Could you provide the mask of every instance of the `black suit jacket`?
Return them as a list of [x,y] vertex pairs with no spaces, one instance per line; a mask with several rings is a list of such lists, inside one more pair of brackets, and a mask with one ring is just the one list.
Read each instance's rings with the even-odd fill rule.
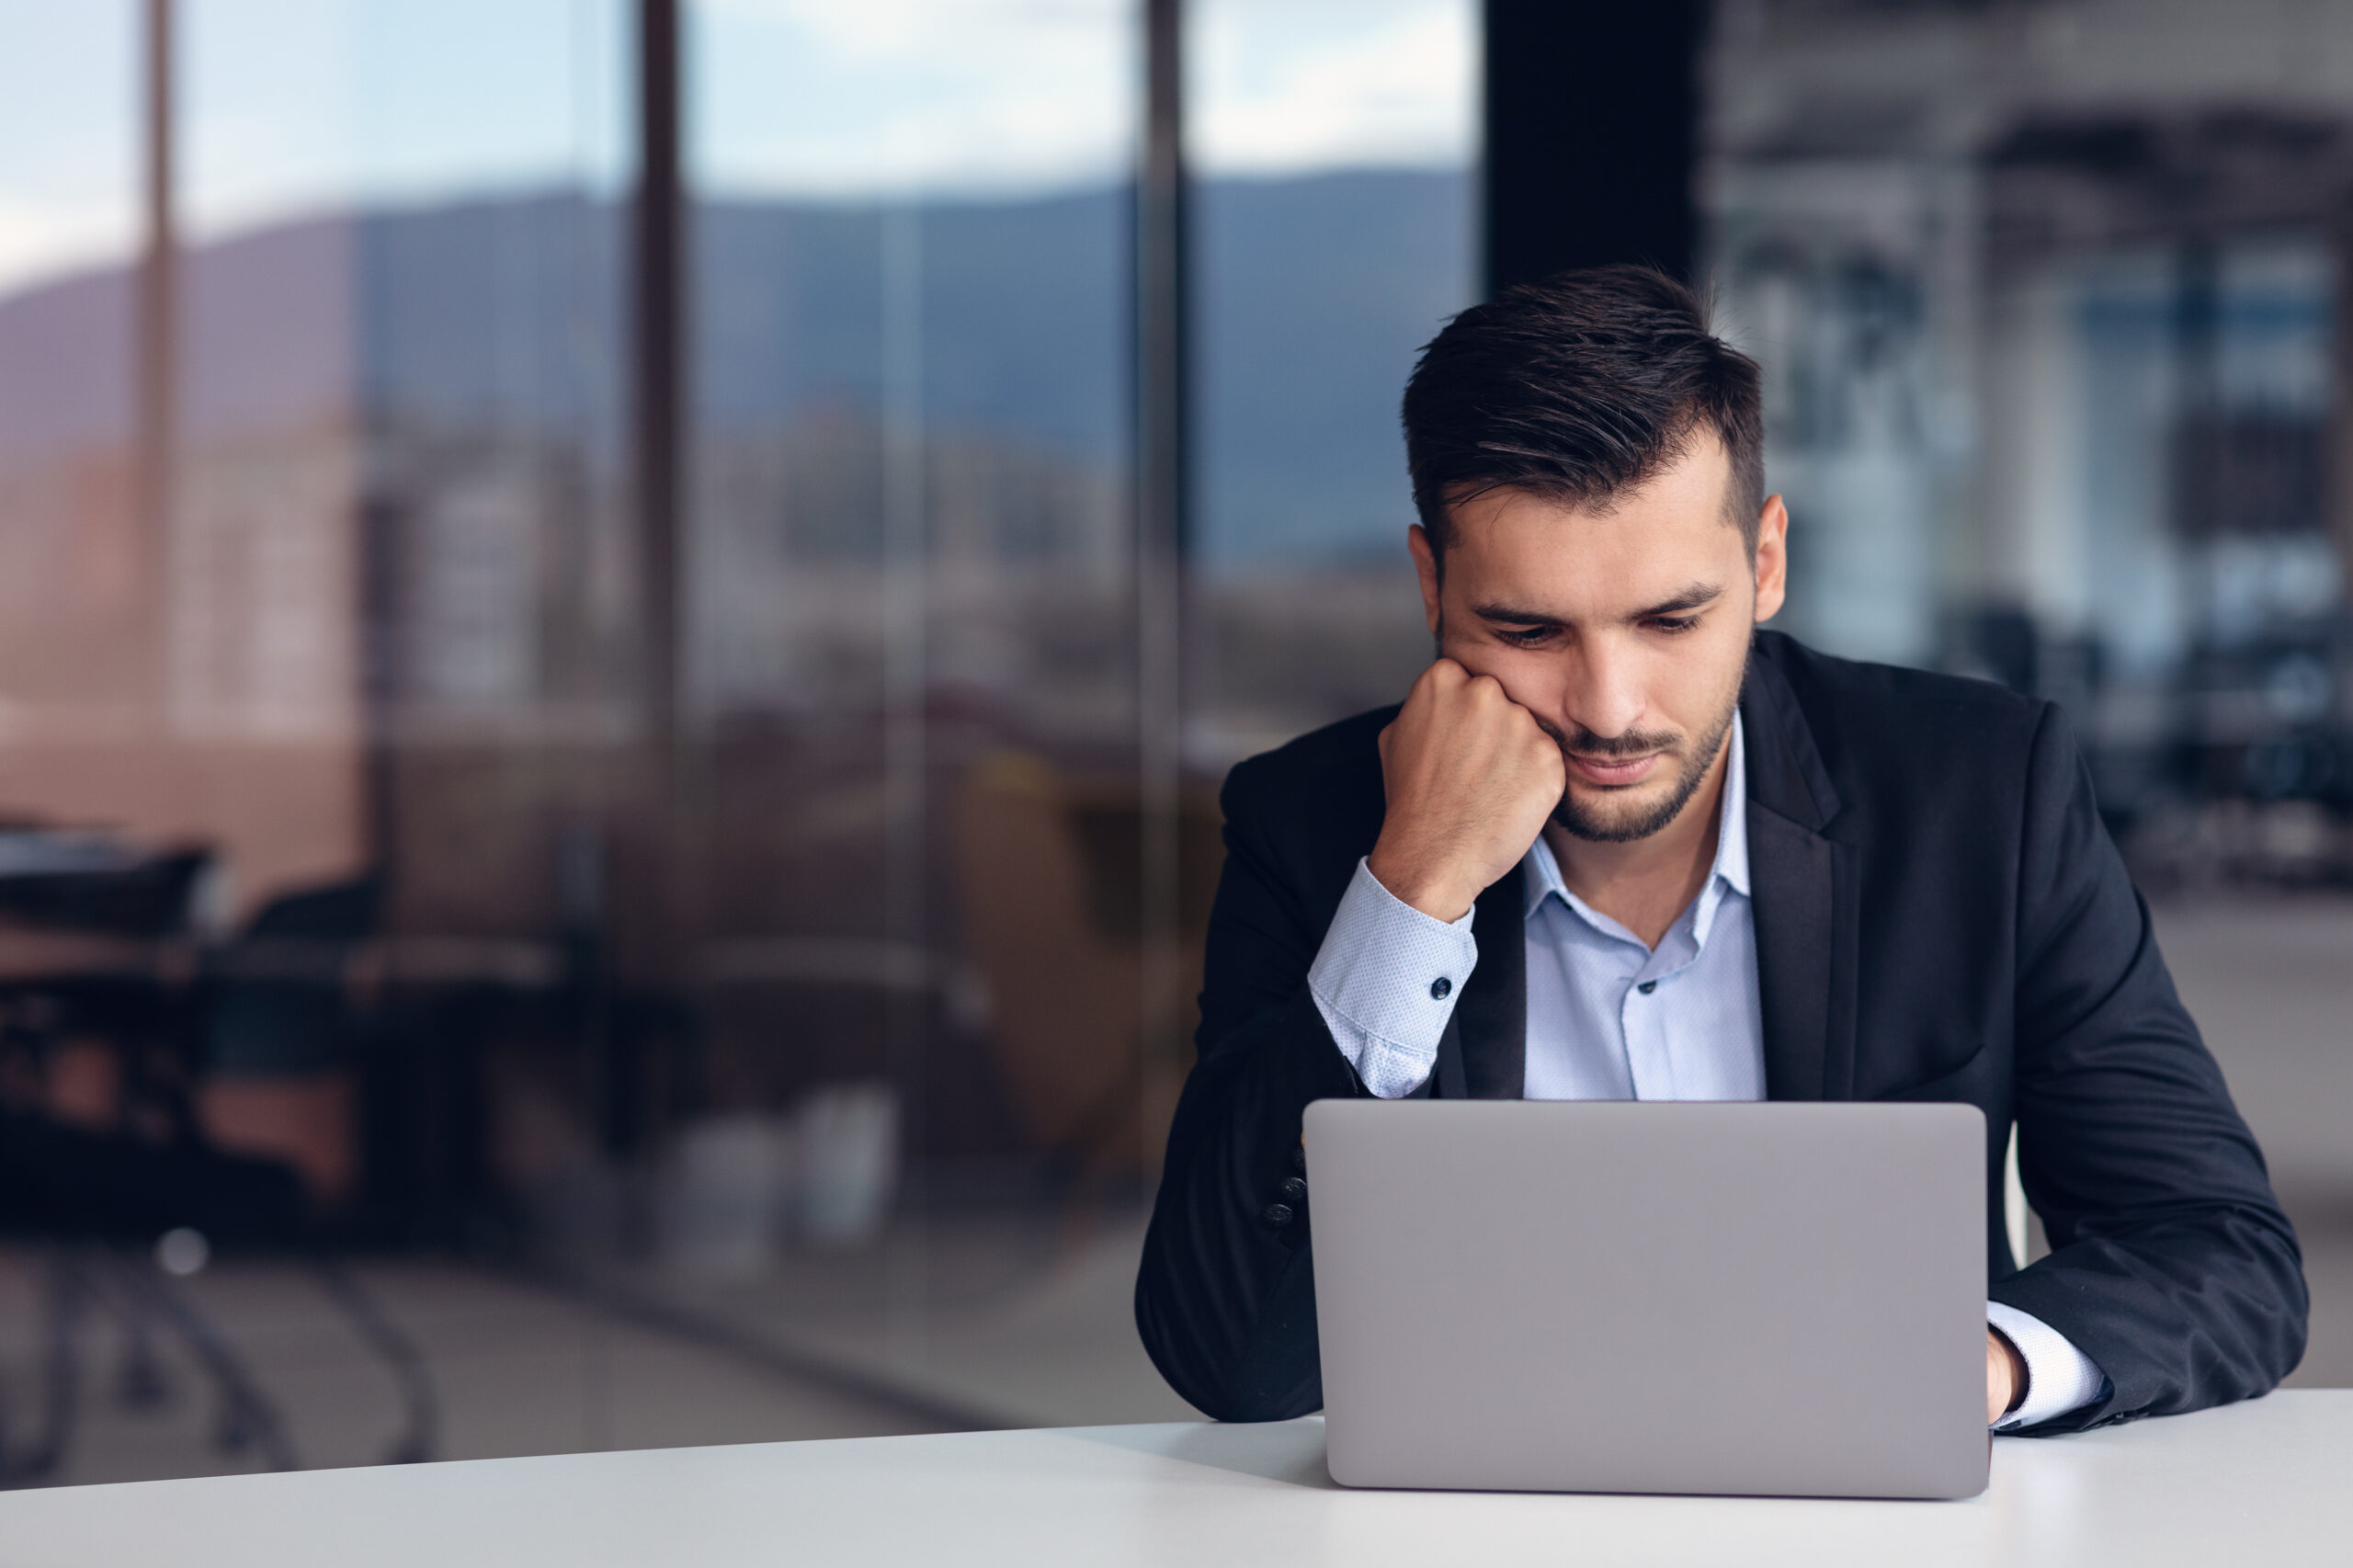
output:
[[[2062,1332],[2107,1374],[2103,1398],[2040,1429],[2056,1432],[2252,1397],[2272,1388],[2302,1354],[2307,1301],[2295,1237],[2270,1190],[2262,1158],[2165,971],[2146,913],[2097,813],[2089,778],[2061,711],[1984,683],[1828,658],[1779,634],[1759,632],[1743,695],[1750,864],[1768,1093],[1774,1099],[1966,1101],[1985,1113],[1989,1292]],[[1284,1419],[1321,1407],[1309,1200],[1286,1201],[1310,1100],[1365,1094],[1311,999],[1305,978],[1358,862],[1374,844],[1385,809],[1376,740],[1394,709],[1347,720],[1233,768],[1222,795],[1228,856],[1209,932],[1198,1059],[1177,1109],[1136,1291],[1137,1322],[1147,1351],[1176,1390],[1212,1417]],[[1430,1092],[1448,1096],[1518,1097],[1524,1071],[1525,964],[1521,889],[1517,869],[1481,896],[1473,929],[1480,955],[1442,1040]],[[2003,1219],[2003,1157],[2015,1119],[2024,1186],[2055,1250],[2024,1270],[2010,1257]]]

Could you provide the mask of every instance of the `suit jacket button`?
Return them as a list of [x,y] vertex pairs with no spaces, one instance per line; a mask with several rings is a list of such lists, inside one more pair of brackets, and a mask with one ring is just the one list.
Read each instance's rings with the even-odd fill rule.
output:
[[1306,1158],[1302,1148],[1293,1148],[1291,1158],[1294,1171],[1303,1175],[1306,1165]]
[[1304,1200],[1307,1195],[1307,1184],[1297,1176],[1284,1180],[1278,1190],[1283,1201],[1289,1204],[1295,1205]]
[[1294,1211],[1290,1206],[1279,1202],[1267,1205],[1262,1211],[1261,1218],[1267,1225],[1278,1228],[1288,1225],[1294,1219]]

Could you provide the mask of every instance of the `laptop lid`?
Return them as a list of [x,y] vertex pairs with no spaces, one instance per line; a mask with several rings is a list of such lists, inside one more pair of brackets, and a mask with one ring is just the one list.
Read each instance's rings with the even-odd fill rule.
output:
[[1360,1099],[1317,1101],[1306,1110],[1305,1147],[1330,1472],[1344,1485],[1787,1495],[1954,1497],[1983,1491],[1990,1455],[1984,1419],[1985,1119],[1965,1104],[1627,1103]]

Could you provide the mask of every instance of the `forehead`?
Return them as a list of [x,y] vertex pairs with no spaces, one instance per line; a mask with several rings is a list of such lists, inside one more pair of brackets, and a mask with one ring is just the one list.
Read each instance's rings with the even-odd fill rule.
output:
[[1748,564],[1745,536],[1725,509],[1730,470],[1719,444],[1705,441],[1640,485],[1597,506],[1552,498],[1524,490],[1498,487],[1449,508],[1453,528],[1445,562],[1449,588],[1459,583],[1477,598],[1500,597],[1525,608],[1596,611],[1663,599],[1698,583],[1721,585]]

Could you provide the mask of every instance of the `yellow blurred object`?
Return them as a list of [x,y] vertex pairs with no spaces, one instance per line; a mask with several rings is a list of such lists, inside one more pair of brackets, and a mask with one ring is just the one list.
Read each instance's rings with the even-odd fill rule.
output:
[[1156,1172],[1176,1098],[1190,1061],[1208,910],[1223,855],[1214,793],[1190,787],[1180,797],[1174,960],[1182,983],[1173,997],[1148,1003],[1142,887],[1143,814],[1134,781],[1067,777],[1033,754],[998,751],[976,762],[959,793],[953,814],[953,838],[967,947],[989,991],[992,1037],[1011,1105],[1035,1145],[1066,1157],[1086,1176]]

